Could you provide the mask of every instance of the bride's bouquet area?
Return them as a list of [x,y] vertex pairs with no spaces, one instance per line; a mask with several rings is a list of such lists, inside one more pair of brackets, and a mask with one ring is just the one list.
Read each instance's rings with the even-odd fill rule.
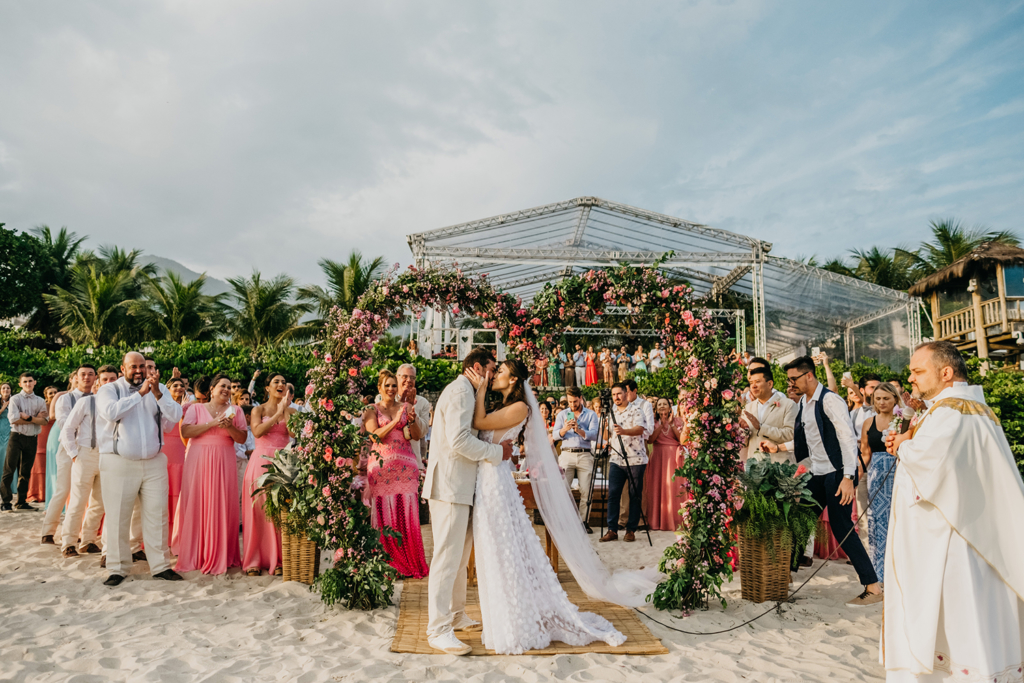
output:
[[399,270],[397,264],[365,293],[351,312],[334,308],[315,352],[317,361],[305,391],[310,412],[295,414],[288,425],[297,438],[292,461],[294,487],[291,493],[272,502],[288,512],[288,524],[334,554],[334,565],[322,573],[316,585],[326,603],[338,602],[350,608],[370,609],[390,604],[396,575],[389,564],[361,497],[365,481],[356,468],[367,439],[339,413],[360,411],[361,370],[371,364],[374,341],[409,314],[419,318],[428,307],[480,319],[485,328],[498,330],[509,354],[530,362],[574,326],[601,323],[608,307],[616,307],[616,325],[661,331],[663,343],[672,348],[666,363],[688,394],[691,423],[691,453],[675,476],[687,478],[694,501],[680,519],[681,542],[667,549],[661,568],[667,576],[650,598],[661,609],[705,608],[710,599],[720,599],[722,581],[733,576],[729,564],[737,450],[743,445],[744,433],[735,419],[739,409],[734,390],[742,369],[728,357],[732,348],[726,333],[707,310],[694,301],[691,287],[666,280],[657,262],[645,267],[622,266],[588,272],[545,285],[528,308],[520,298],[495,290],[484,276],[470,277],[456,267]]

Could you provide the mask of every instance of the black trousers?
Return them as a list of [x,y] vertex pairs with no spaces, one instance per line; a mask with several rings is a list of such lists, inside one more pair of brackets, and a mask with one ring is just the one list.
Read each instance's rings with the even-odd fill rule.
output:
[[610,463],[608,478],[608,496],[607,500],[608,530],[618,532],[622,490],[629,485],[630,474],[635,488],[630,487],[629,512],[626,527],[627,531],[634,532],[638,529],[641,513],[643,482],[644,475],[647,465],[633,465],[629,467],[629,475],[626,469],[614,463]]
[[32,466],[36,455],[38,436],[25,435],[15,432],[11,432],[8,444],[2,477],[0,481],[0,498],[4,504],[12,502],[12,493],[11,486],[15,469],[18,473],[17,489],[19,503],[25,503],[27,499]]
[[827,509],[832,532],[852,563],[858,575],[861,584],[865,586],[876,583],[878,579],[867,552],[864,548],[851,520],[852,512],[852,502],[846,505],[840,504],[840,497],[836,495],[843,477],[841,473],[837,471],[828,474],[812,476],[809,487],[814,499],[823,509]]

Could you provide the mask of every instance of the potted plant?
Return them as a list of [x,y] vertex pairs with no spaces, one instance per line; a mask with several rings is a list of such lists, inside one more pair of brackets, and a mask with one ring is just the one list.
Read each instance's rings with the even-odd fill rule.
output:
[[282,580],[287,581],[298,581],[311,586],[318,573],[319,565],[319,551],[315,543],[307,538],[302,518],[290,519],[291,502],[298,497],[300,487],[301,465],[298,453],[289,448],[277,451],[269,463],[264,466],[265,472],[258,480],[253,496],[264,494],[264,510],[268,518],[276,521],[282,535]]
[[791,552],[793,548],[802,549],[817,531],[820,512],[807,487],[811,478],[810,472],[802,465],[772,462],[768,458],[747,460],[747,470],[739,476],[742,506],[735,514],[739,536],[742,597],[758,603],[770,600],[787,600],[789,593]]

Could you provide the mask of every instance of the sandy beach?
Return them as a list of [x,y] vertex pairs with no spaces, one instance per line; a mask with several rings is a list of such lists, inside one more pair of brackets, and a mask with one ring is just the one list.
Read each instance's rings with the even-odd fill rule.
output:
[[[151,579],[147,563],[137,563],[129,580],[114,590],[100,584],[106,575],[95,556],[64,560],[56,547],[39,545],[40,513],[0,514],[0,680],[54,682],[149,681],[175,683],[190,681],[531,681],[679,681],[880,681],[885,673],[877,661],[881,606],[848,609],[843,603],[860,592],[853,569],[842,561],[827,567],[783,610],[726,635],[692,636],[674,632],[640,617],[671,653],[659,656],[561,655],[550,657],[458,657],[396,654],[389,651],[398,615],[398,592],[392,607],[368,613],[326,608],[305,586],[266,576],[248,578],[237,570],[218,578],[188,572],[185,582],[171,583]],[[685,617],[643,608],[661,622],[689,631],[713,631],[735,625],[768,608],[740,600],[738,579],[726,588],[727,609],[720,606]],[[653,549],[640,533],[636,543],[597,544],[597,535],[590,537],[605,561],[615,568],[652,566],[675,535],[655,531]],[[811,570],[803,570],[796,575],[802,581]],[[424,527],[424,539],[429,543],[430,527]]]

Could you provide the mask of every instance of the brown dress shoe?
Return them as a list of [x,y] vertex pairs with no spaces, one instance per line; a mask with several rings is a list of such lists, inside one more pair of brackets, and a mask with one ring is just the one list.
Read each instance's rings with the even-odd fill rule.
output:
[[599,539],[599,542],[605,542],[614,541],[618,540],[618,536],[616,532],[609,530],[606,534]]
[[78,551],[72,546],[63,549],[62,554],[64,558],[78,557],[79,555]]
[[627,531],[624,537],[624,542],[634,542],[635,540],[635,536],[634,532],[630,531]]
[[132,558],[133,562],[147,561],[147,557],[144,551],[140,550],[132,554]]
[[94,554],[102,552],[100,548],[94,543],[90,543],[83,547],[80,552],[84,554]]
[[54,536],[52,535],[46,535],[42,537],[41,544],[55,545]]
[[105,555],[101,555],[100,562],[100,568],[106,568],[107,564],[106,559],[106,555],[104,554]]

